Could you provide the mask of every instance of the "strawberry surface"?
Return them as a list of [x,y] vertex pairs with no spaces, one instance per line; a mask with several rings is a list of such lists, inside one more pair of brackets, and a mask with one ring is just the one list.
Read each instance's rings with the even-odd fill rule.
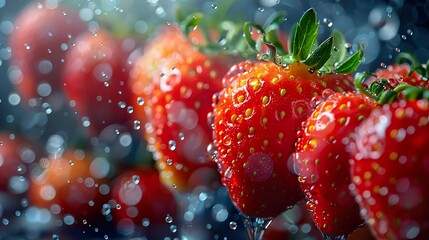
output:
[[257,217],[274,217],[293,205],[303,197],[293,167],[292,156],[297,138],[296,131],[300,128],[301,124],[311,113],[310,101],[312,97],[320,95],[324,89],[331,88],[340,91],[352,89],[351,75],[340,75],[318,74],[314,72],[305,64],[297,62],[285,67],[277,65],[271,62],[255,62],[245,61],[233,67],[224,79],[225,89],[221,94],[214,111],[215,118],[213,127],[215,136],[214,144],[217,148],[218,154],[216,161],[218,163],[223,183],[227,186],[230,195],[237,206],[243,213]]
[[335,93],[329,96],[324,100],[319,97],[314,98],[315,103],[323,101],[315,107],[311,115],[302,125],[303,129],[299,134],[299,138],[296,144],[296,150],[294,162],[299,172],[299,180],[307,200],[307,206],[318,228],[326,235],[339,236],[347,236],[364,222],[359,214],[360,209],[349,190],[350,179],[349,166],[350,153],[345,150],[355,129],[376,107],[375,101],[355,92],[347,93]]
[[429,115],[429,103],[426,99],[412,101],[402,100],[396,101],[390,104],[386,104],[380,109],[373,112],[361,125],[356,131],[356,138],[352,143],[354,156],[351,167],[352,181],[352,188],[356,195],[356,199],[362,209],[362,213],[377,239],[427,239],[429,235],[429,209],[426,204],[429,199],[429,185],[425,183],[429,172],[427,144],[429,133],[428,119]]

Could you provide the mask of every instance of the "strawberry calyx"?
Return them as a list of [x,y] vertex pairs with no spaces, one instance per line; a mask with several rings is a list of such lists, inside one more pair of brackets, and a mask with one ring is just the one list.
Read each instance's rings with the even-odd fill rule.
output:
[[423,79],[423,80],[428,81],[429,79],[429,70],[428,72],[429,64],[429,59],[425,64],[421,64],[412,54],[405,52],[404,53],[400,53],[396,58],[396,63],[401,64],[409,61],[411,68],[408,74],[409,77],[414,72],[418,72],[416,73],[420,74]]
[[356,73],[354,82],[355,86],[360,92],[373,99],[380,105],[388,103],[391,103],[400,99],[409,100],[413,100],[424,99],[429,100],[429,89],[424,88],[411,85],[407,83],[403,83],[396,86],[392,86],[387,79],[378,79],[372,82],[368,86],[364,83],[368,77],[375,76],[369,72],[360,72]]
[[243,34],[241,25],[243,24],[234,21],[228,20],[225,17],[233,1],[222,1],[222,4],[218,5],[215,14],[211,15],[201,12],[196,12],[186,15],[179,9],[177,10],[176,15],[178,24],[184,35],[189,37],[192,33],[192,32],[197,30],[201,32],[203,40],[197,43],[191,41],[192,45],[196,47],[200,51],[211,56],[220,54],[229,55],[236,55],[246,57],[251,54],[251,52],[242,36]]
[[[317,70],[322,73],[330,73],[347,74],[355,71],[360,64],[363,56],[363,50],[360,49],[347,58],[347,51],[345,39],[342,33],[336,30],[332,32],[331,36],[318,45],[317,44],[318,29],[319,23],[314,9],[310,7],[302,16],[296,25],[294,25],[290,34],[289,48],[289,52],[282,47],[276,33],[284,21],[285,17],[281,13],[277,13],[263,26],[249,22],[246,22],[244,26],[244,33],[247,41],[250,47],[260,55],[259,60],[272,61],[281,66],[286,66],[296,62],[300,62],[306,65],[313,71]],[[269,52],[261,53],[257,47],[257,42],[251,38],[251,31],[254,27],[262,36],[261,41],[268,46]]]

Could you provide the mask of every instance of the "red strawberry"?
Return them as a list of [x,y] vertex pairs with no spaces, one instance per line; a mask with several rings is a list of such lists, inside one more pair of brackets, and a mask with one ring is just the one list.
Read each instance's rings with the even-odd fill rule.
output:
[[[226,186],[233,201],[244,214],[256,217],[274,217],[294,205],[302,196],[297,177],[293,170],[292,156],[297,138],[296,131],[300,128],[301,124],[311,113],[310,101],[312,97],[320,95],[324,89],[331,88],[339,91],[352,89],[351,76],[342,74],[321,74],[317,72],[320,67],[328,68],[327,62],[332,49],[332,37],[324,42],[314,52],[318,57],[317,64],[311,61],[315,56],[310,54],[312,50],[302,46],[312,46],[317,34],[317,22],[314,10],[310,9],[304,15],[298,24],[292,43],[293,49],[291,54],[284,57],[275,57],[289,61],[277,64],[270,62],[243,62],[233,67],[224,79],[225,89],[221,94],[214,111],[214,122],[213,126],[215,138],[214,145],[218,148],[214,159],[218,163],[223,182]],[[358,53],[348,62],[360,59]],[[342,72],[344,64],[342,68],[337,68],[337,72]],[[349,68],[354,69],[356,65]]]
[[[153,169],[132,169],[124,172],[114,180],[111,191],[112,198],[120,205],[120,208],[113,210],[114,220],[117,225],[118,231],[124,235],[130,236],[132,234],[142,234],[151,239],[162,239],[169,235],[171,224],[167,223],[165,219],[169,216],[174,220],[176,217],[177,205],[173,195],[160,181],[158,172]],[[174,235],[172,232],[170,235]]]
[[211,129],[207,121],[207,114],[211,111],[212,95],[222,88],[221,77],[228,69],[229,63],[220,58],[213,58],[196,51],[192,55],[182,57],[178,55],[171,58],[160,67],[160,76],[154,79],[152,97],[149,99],[151,107],[147,112],[151,123],[146,129],[147,133],[148,143],[154,148],[157,165],[161,172],[161,177],[167,185],[181,191],[189,191],[199,185],[210,185],[212,181],[218,179],[215,163],[210,161],[206,154],[206,147],[211,141]]
[[358,202],[362,209],[362,213],[377,239],[429,239],[429,209],[427,205],[429,198],[429,186],[426,181],[429,170],[429,154],[427,147],[429,132],[428,120],[429,116],[429,101],[423,100],[402,100],[383,105],[381,109],[374,111],[360,126],[356,131],[356,139],[352,142],[354,158],[351,168],[353,187]]
[[[349,163],[350,155],[345,146],[348,142],[355,129],[376,107],[375,101],[355,92],[335,93],[316,106],[310,117],[303,123],[296,146],[296,152],[294,161],[299,173],[299,180],[307,200],[307,205],[317,226],[323,234],[334,236],[347,236],[363,223],[359,213],[359,208],[348,188],[350,183]],[[320,97],[316,97],[313,101],[321,101]]]
[[73,106],[75,106],[79,116],[83,120],[87,118],[94,133],[98,134],[106,127],[112,124],[127,124],[131,119],[130,109],[132,109],[130,93],[128,86],[129,72],[131,66],[128,65],[127,59],[129,52],[121,46],[121,41],[115,38],[105,30],[100,30],[96,33],[87,32],[79,36],[74,47],[70,49],[66,59],[63,75],[64,88],[67,96],[72,102]]
[[79,14],[75,9],[61,5],[61,4],[54,8],[49,7],[39,3],[31,3],[20,13],[14,24],[15,28],[9,40],[12,51],[12,61],[21,71],[21,75],[19,79],[14,79],[17,88],[23,99],[28,100],[32,98],[45,97],[61,89],[61,83],[60,79],[64,63],[64,58],[67,52],[71,48],[78,34],[82,32],[86,29],[86,24],[79,18]]
[[67,216],[68,220],[65,225],[80,224],[86,224],[87,221],[91,226],[98,223],[103,219],[102,210],[103,205],[107,202],[108,189],[106,176],[109,172],[110,166],[107,160],[101,157],[95,158],[81,150],[75,149],[68,149],[60,156],[54,156],[40,160],[40,166],[43,171],[34,171],[34,177],[29,189],[29,201],[33,206],[50,209],[52,213],[63,217]]
[[[160,64],[171,55],[182,54],[195,51],[195,47],[188,41],[195,42],[201,42],[202,40],[201,34],[197,31],[193,31],[189,39],[183,34],[177,25],[172,25],[170,26],[165,26],[154,38],[150,40],[144,48],[142,56],[137,59],[135,64],[130,73],[129,87],[132,95],[132,103],[134,107],[134,118],[142,124],[146,122],[146,116],[144,108],[149,104],[144,100],[148,100],[153,90],[153,86],[152,84],[153,78],[160,74],[159,69]],[[172,44],[172,39],[174,39],[174,44]]]

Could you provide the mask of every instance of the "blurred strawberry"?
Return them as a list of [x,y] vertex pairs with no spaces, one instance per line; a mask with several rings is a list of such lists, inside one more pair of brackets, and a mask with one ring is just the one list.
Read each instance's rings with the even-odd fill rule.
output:
[[[159,65],[167,58],[171,55],[180,54],[184,54],[190,51],[194,51],[195,47],[189,42],[200,43],[203,39],[199,31],[193,31],[188,39],[182,32],[177,25],[164,26],[146,45],[143,50],[143,54],[137,58],[136,62],[130,73],[129,87],[132,95],[132,104],[134,107],[134,117],[142,126],[146,120],[146,115],[144,108],[149,105],[146,101],[152,93],[153,89],[152,80],[160,74],[159,69]],[[172,44],[172,39],[174,39],[174,44]]]
[[94,158],[87,153],[81,150],[68,149],[59,157],[54,156],[41,160],[39,164],[42,170],[39,174],[35,174],[31,183],[29,193],[29,201],[31,205],[43,208],[48,208],[53,214],[63,216],[68,216],[65,225],[82,224],[88,224],[93,225],[103,218],[102,210],[106,210],[102,207],[107,203],[109,190],[106,177],[109,172],[110,166],[107,160],[102,157]]
[[26,192],[29,186],[28,174],[30,171],[30,164],[31,164],[39,160],[41,152],[37,145],[26,140],[22,137],[14,134],[12,132],[2,131],[0,135],[0,192],[6,192],[14,194],[20,194]]
[[73,45],[78,34],[82,32],[86,29],[86,25],[79,17],[79,13],[74,9],[60,4],[54,8],[48,6],[40,3],[32,2],[20,13],[14,23],[15,28],[10,37],[9,42],[12,52],[12,63],[20,68],[20,76],[12,80],[24,100],[41,97],[48,97],[51,93],[55,93],[60,90],[62,84],[60,80],[64,65],[64,59],[67,52]]
[[62,76],[64,85],[64,90],[73,107],[75,107],[78,115],[82,120],[84,126],[89,126],[93,134],[98,134],[106,127],[112,124],[127,124],[131,129],[130,116],[132,110],[130,92],[128,88],[129,71],[131,67],[128,63],[127,59],[132,49],[124,48],[123,43],[128,39],[122,40],[114,38],[111,34],[104,30],[100,30],[94,33],[88,32],[81,34],[77,40],[75,45],[68,53]]
[[127,170],[114,179],[111,189],[111,197],[120,205],[120,209],[114,209],[112,213],[119,232],[129,237],[134,236],[144,236],[150,239],[163,239],[167,236],[175,236],[175,233],[170,228],[175,224],[166,222],[166,218],[176,219],[177,204],[173,195],[160,181],[158,172],[153,169],[135,169]]

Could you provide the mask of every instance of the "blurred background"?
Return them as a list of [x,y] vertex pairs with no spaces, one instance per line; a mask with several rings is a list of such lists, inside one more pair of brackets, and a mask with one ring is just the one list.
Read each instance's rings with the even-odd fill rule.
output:
[[[133,184],[140,185],[147,176],[137,172],[143,169],[153,169],[153,159],[146,142],[141,136],[139,122],[134,121],[134,129],[129,129],[121,125],[108,126],[96,136],[90,134],[88,119],[75,117],[74,102],[66,100],[62,91],[56,92],[54,86],[39,85],[37,91],[41,98],[27,99],[17,87],[24,76],[23,71],[12,60],[17,53],[12,50],[11,36],[17,31],[16,20],[28,5],[51,9],[64,5],[76,10],[76,14],[89,30],[106,29],[119,38],[126,39],[122,43],[127,49],[129,62],[140,56],[147,41],[153,38],[161,26],[175,23],[177,8],[186,13],[199,11],[209,16],[218,15],[235,22],[253,21],[261,24],[276,11],[286,11],[286,18],[280,29],[287,32],[307,8],[314,7],[318,14],[320,39],[326,38],[334,28],[341,30],[347,39],[348,48],[352,52],[362,46],[365,52],[360,71],[372,71],[393,63],[400,52],[410,52],[424,64],[429,58],[429,0],[370,0],[366,1],[324,0],[317,1],[301,0],[230,0],[209,0],[64,0],[24,1],[0,0],[0,148],[0,176],[0,180],[4,182],[0,190],[0,239],[178,239],[182,235],[184,239],[245,239],[246,234],[239,215],[230,201],[226,190],[222,186],[215,192],[197,191],[185,198],[174,196],[178,203],[187,205],[176,213],[155,212],[161,220],[151,222],[149,218],[130,224],[131,212],[126,212],[127,218],[114,213],[121,211],[120,197],[110,195],[122,174],[128,173],[128,179],[134,179]],[[75,204],[80,210],[79,203],[70,202],[45,206],[32,196],[33,182],[37,182],[46,169],[44,162],[57,155],[67,156],[70,149],[74,149],[67,159],[71,165],[80,159],[93,156],[88,176],[102,180],[95,182],[102,196],[96,213],[87,213],[80,219],[71,213],[79,210],[73,210],[68,214],[60,214],[63,204]],[[318,239],[317,231],[308,219],[302,206],[298,206],[277,218],[266,239]],[[38,65],[41,72],[55,67],[56,63],[42,62]],[[160,189],[150,182],[145,188],[155,188],[154,193],[147,193],[161,196]],[[93,186],[92,178],[79,177],[77,181]],[[84,206],[97,207],[96,197],[92,197]],[[61,51],[66,52],[73,48],[73,42],[61,46]],[[6,165],[7,158],[18,158],[18,163],[11,166]],[[50,198],[51,189],[41,187],[47,195],[40,198]],[[10,153],[13,143],[19,148],[18,153]],[[64,191],[77,193],[81,191],[72,188]],[[62,166],[56,169],[63,172],[68,167]],[[154,198],[150,206],[161,200]],[[54,183],[60,176],[52,176]],[[88,171],[88,167],[82,167],[82,172]],[[34,33],[27,36],[31,40]],[[31,45],[21,47],[31,49]],[[33,25],[43,24],[35,21]],[[150,227],[159,224],[156,229]],[[172,197],[166,193],[165,198]]]

